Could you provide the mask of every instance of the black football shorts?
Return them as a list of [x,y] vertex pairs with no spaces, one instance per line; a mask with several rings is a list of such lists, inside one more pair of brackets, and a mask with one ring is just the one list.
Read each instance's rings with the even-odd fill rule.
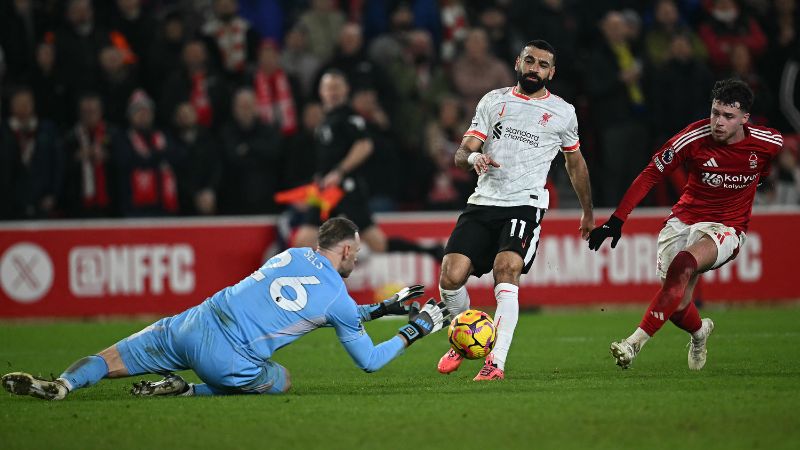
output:
[[539,242],[540,224],[546,210],[532,206],[515,206],[511,207],[489,206],[468,204],[460,216],[446,246],[445,253],[459,253],[468,257],[474,268],[473,276],[479,277],[492,270],[496,255],[503,251],[514,251],[523,258],[524,265],[522,273],[528,273],[536,255]]

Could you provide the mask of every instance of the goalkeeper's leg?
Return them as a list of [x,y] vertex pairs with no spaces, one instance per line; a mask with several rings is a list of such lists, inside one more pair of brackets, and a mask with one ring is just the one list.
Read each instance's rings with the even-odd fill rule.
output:
[[216,366],[214,362],[210,364],[201,364],[193,369],[205,383],[201,384],[191,385],[192,395],[201,396],[243,394],[281,394],[287,392],[291,387],[291,379],[289,371],[283,366],[273,361],[267,361],[263,364],[257,365],[237,355],[232,368],[229,364],[225,365],[224,370]]

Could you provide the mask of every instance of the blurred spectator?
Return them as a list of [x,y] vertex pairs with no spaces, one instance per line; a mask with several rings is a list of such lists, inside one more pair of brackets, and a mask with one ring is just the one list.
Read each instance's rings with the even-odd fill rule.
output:
[[486,31],[475,27],[468,32],[464,45],[464,52],[455,62],[452,67],[453,85],[462,98],[462,108],[466,111],[474,111],[481,97],[491,90],[514,85],[514,80],[507,64],[501,61],[492,55],[489,51],[489,44]]
[[167,124],[172,122],[177,105],[187,101],[192,104],[197,114],[199,124],[204,127],[218,127],[226,118],[228,89],[224,81],[209,68],[207,50],[203,41],[193,40],[186,43],[182,52],[182,66],[178,72],[173,73],[163,85],[160,106],[162,123]]
[[316,168],[315,155],[315,147],[316,143],[315,132],[324,119],[325,114],[320,103],[310,102],[303,107],[301,129],[286,142],[286,148],[292,150],[286,152],[286,157],[283,169],[284,187],[289,188],[296,187],[306,183],[313,177]]
[[363,39],[361,27],[353,23],[349,23],[342,27],[338,39],[338,46],[334,57],[320,69],[317,79],[321,80],[323,74],[328,71],[335,70],[344,73],[350,86],[354,90],[365,88],[375,87],[381,97],[380,100],[383,105],[388,105],[394,97],[394,89],[389,83],[386,75],[382,69],[367,58],[366,52],[363,46]]
[[[652,27],[646,34],[645,43],[648,61],[656,68],[661,68],[668,62],[674,59],[674,55],[671,49],[673,42],[673,37],[680,34],[689,40],[691,53],[691,59],[703,62],[708,57],[708,53],[702,41],[682,20],[675,0],[657,0],[654,9],[655,22]],[[689,122],[679,121],[684,124]]]
[[396,169],[400,162],[398,157],[397,140],[392,131],[392,124],[388,115],[382,108],[378,100],[377,92],[370,88],[363,88],[353,93],[351,103],[353,110],[364,119],[367,133],[373,142],[373,151],[363,166],[362,172],[369,190],[369,205],[374,212],[391,211],[395,209],[395,200],[398,196],[400,177]]
[[64,81],[67,92],[68,112],[72,118],[72,113],[78,98],[82,93],[96,88],[100,78],[98,55],[100,50],[110,44],[108,32],[95,25],[91,0],[69,0],[66,9],[66,23],[56,32],[55,39],[56,73]]
[[281,57],[281,65],[288,75],[292,76],[299,81],[301,90],[298,93],[304,102],[312,98],[317,95],[314,90],[316,79],[316,75],[322,62],[312,53],[308,49],[307,43],[308,37],[307,32],[302,26],[296,26],[287,33],[285,40],[285,45]]
[[104,120],[102,100],[98,94],[86,94],[79,99],[78,108],[78,123],[67,133],[64,141],[65,169],[64,191],[62,199],[64,212],[67,217],[107,217],[116,214],[116,202],[113,196],[114,188],[117,184],[111,161],[111,138],[117,131]]
[[513,47],[512,44],[508,19],[504,10],[496,6],[492,5],[487,7],[480,12],[479,19],[479,25],[486,30],[489,38],[491,51],[493,55],[505,62],[513,61],[516,56],[516,51]]
[[774,192],[773,203],[783,205],[796,205],[800,204],[800,166],[798,163],[798,153],[800,150],[800,140],[798,138],[787,140],[785,147],[777,157],[777,163],[773,169],[773,178]]
[[[514,26],[519,39],[523,43],[535,38],[547,41],[555,48],[558,55],[556,63],[558,75],[548,83],[549,89],[574,104],[580,82],[578,46],[579,25],[575,14],[566,7],[564,0],[541,0],[537,2],[513,2],[509,19]],[[515,47],[521,47],[521,42]]]
[[798,153],[800,149],[800,135],[784,135],[784,144],[783,148],[773,161],[768,178],[760,181],[755,200],[756,204],[765,205],[788,205],[795,206],[800,205],[800,166],[798,162]]
[[260,39],[256,31],[243,19],[238,14],[238,0],[212,0],[213,16],[204,24],[202,31],[209,44],[209,49],[212,49],[213,60],[219,62],[219,66],[231,81],[238,82],[243,78],[248,63],[255,61]]
[[22,219],[45,218],[53,214],[60,193],[63,165],[57,133],[54,125],[48,121],[37,117],[35,109],[35,102],[32,91],[27,88],[19,88],[10,95],[10,116],[0,130],[0,217],[7,219]]
[[183,147],[184,160],[177,169],[178,191],[181,214],[214,215],[217,210],[217,196],[222,174],[221,160],[218,149],[218,143],[216,137],[208,130],[199,126],[195,109],[190,103],[184,102],[177,106],[174,119],[175,133],[178,144]]
[[298,131],[297,103],[294,93],[299,89],[297,82],[289,77],[280,66],[280,56],[275,42],[270,40],[263,40],[258,55],[257,65],[251,76],[250,83],[255,93],[259,118],[263,122],[279,129],[284,136],[290,136]]
[[[708,95],[713,84],[713,78],[709,69],[693,49],[691,35],[679,32],[671,36],[667,56],[659,70],[654,71],[649,92],[653,121],[653,142],[655,147],[679,132],[687,124],[709,116]],[[668,183],[660,183],[651,190],[655,205],[662,206],[672,205],[682,193],[687,180],[687,173],[682,167],[669,174]],[[680,97],[680,102],[673,101]]]
[[794,133],[800,133],[800,48],[796,48],[794,56],[787,61],[783,68],[780,83],[779,93],[780,109],[788,125],[787,132],[790,128]]
[[713,0],[710,12],[710,18],[700,25],[699,34],[708,50],[710,59],[717,74],[721,74],[730,69],[731,61],[731,54],[735,44],[742,44],[746,46],[752,56],[757,57],[763,54],[767,44],[767,39],[757,21],[745,13],[739,6],[735,0]]
[[428,155],[435,164],[436,169],[431,190],[428,194],[426,207],[430,209],[461,209],[474,188],[475,178],[473,171],[465,171],[455,166],[454,156],[463,138],[464,133],[468,126],[464,119],[463,111],[457,97],[445,97],[440,103],[437,119],[428,123],[425,135],[425,148]]
[[620,12],[609,11],[599,23],[604,37],[595,47],[590,55],[585,81],[591,107],[594,124],[597,128],[603,169],[599,197],[603,205],[616,204],[649,157],[649,144],[643,116],[645,99],[642,87],[643,66],[627,40],[631,32]]
[[750,121],[755,124],[762,125],[767,125],[773,123],[775,116],[773,110],[777,115],[776,103],[771,90],[762,76],[755,71],[751,55],[747,47],[743,44],[734,44],[731,50],[730,58],[731,62],[731,69],[729,77],[739,78],[747,83],[754,93],[754,99],[752,107],[750,111]]
[[308,36],[309,50],[321,61],[327,61],[333,54],[337,40],[341,29],[345,24],[345,16],[339,11],[335,9],[333,0],[311,0],[311,8],[307,11],[299,18],[298,23],[307,32]]
[[[688,124],[709,116],[708,98],[713,82],[712,74],[705,63],[694,49],[691,35],[680,32],[671,36],[665,57],[659,70],[654,71],[649,94],[652,98],[650,104],[652,109],[655,135],[653,142],[664,142]],[[673,101],[679,97],[681,102]]]
[[396,129],[404,131],[398,136],[405,148],[421,148],[425,125],[436,116],[436,109],[440,100],[449,94],[450,88],[447,76],[435,58],[433,43],[428,31],[416,30],[409,33],[401,58],[395,59],[387,69],[391,83],[396,93],[397,101],[392,104],[392,115],[395,119]]
[[224,169],[219,204],[221,212],[229,214],[252,214],[275,213],[279,209],[272,198],[279,188],[282,172],[283,150],[280,133],[275,127],[259,122],[256,97],[252,90],[245,88],[237,91],[233,99],[232,114],[233,120],[222,128],[221,135]]
[[35,95],[37,116],[49,119],[60,125],[66,124],[69,116],[67,109],[67,98],[66,87],[61,78],[57,76],[55,65],[56,59],[55,46],[45,40],[36,48],[36,69],[31,79],[31,85]]
[[284,16],[282,4],[286,2],[282,0],[239,0],[239,11],[241,16],[250,23],[258,36],[264,39],[270,39],[276,42],[282,42],[284,33],[283,27],[286,20]]
[[125,38],[137,60],[141,64],[147,60],[147,53],[151,49],[158,25],[156,21],[147,11],[142,8],[141,0],[116,0],[116,9],[111,18],[110,28],[122,34]]
[[187,39],[186,28],[181,15],[175,11],[170,11],[165,16],[154,38],[152,45],[147,54],[147,58],[144,62],[144,80],[149,91],[154,95],[160,94],[162,84],[170,75],[179,71],[181,66],[181,59],[182,51]]
[[[400,3],[391,13],[389,23],[389,31],[374,38],[368,48],[368,55],[370,59],[380,65],[384,69],[389,70],[389,66],[402,57],[403,49],[406,44],[408,33],[412,31],[414,27],[414,16],[412,11],[407,3]],[[369,28],[369,24],[365,23],[365,28]]]
[[132,67],[125,64],[123,60],[124,56],[120,50],[113,46],[109,46],[102,49],[99,54],[99,59],[102,72],[98,89],[102,97],[105,106],[106,116],[112,123],[124,125],[126,120],[128,101],[133,93],[139,86]]
[[35,62],[34,58],[36,46],[46,30],[45,18],[32,0],[11,0],[3,2],[0,6],[0,45],[4,54],[5,64],[7,68],[6,80],[9,84],[28,83],[35,70]]
[[182,159],[181,149],[164,133],[154,126],[155,111],[153,102],[143,90],[137,90],[131,97],[128,108],[128,119],[130,126],[123,132],[117,133],[112,142],[114,164],[119,175],[117,179],[117,189],[122,215],[130,217],[143,217],[171,215],[178,212],[178,185],[174,169]]
[[[460,0],[440,0],[440,13],[443,32],[441,48],[441,59],[447,64],[455,60],[458,50],[463,42],[468,39],[468,24],[465,10]],[[488,49],[488,37],[486,37],[487,42],[486,44]]]
[[[781,78],[784,68],[800,46],[800,40],[798,40],[798,26],[800,26],[800,10],[797,6],[796,0],[774,0],[772,9],[766,17],[765,31],[768,38],[767,52],[758,69],[770,86],[777,87],[781,85]],[[789,125],[784,117],[779,117],[777,122],[772,124],[779,129],[787,130]]]

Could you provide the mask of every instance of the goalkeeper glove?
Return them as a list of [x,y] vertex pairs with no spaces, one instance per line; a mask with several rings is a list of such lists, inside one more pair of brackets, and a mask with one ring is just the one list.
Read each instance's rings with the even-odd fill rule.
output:
[[411,306],[409,312],[409,322],[398,330],[398,333],[406,339],[408,347],[417,340],[427,335],[440,330],[450,324],[450,313],[447,309],[444,302],[436,303],[435,299],[432,298],[427,301],[421,310],[420,305],[415,301]]
[[605,240],[606,238],[610,237],[612,238],[611,247],[615,248],[617,243],[621,237],[622,232],[621,229],[624,222],[612,214],[602,226],[595,228],[590,232],[588,241],[590,249],[597,251]]
[[406,315],[409,311],[409,307],[404,302],[424,295],[424,285],[414,285],[403,288],[392,296],[380,302],[362,306],[365,309],[361,313],[363,321],[373,320],[388,315]]

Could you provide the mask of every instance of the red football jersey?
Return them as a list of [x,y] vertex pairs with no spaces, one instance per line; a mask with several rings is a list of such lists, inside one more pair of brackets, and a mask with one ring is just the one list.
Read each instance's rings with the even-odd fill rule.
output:
[[741,231],[746,231],[750,218],[757,185],[760,179],[768,175],[771,161],[782,148],[783,139],[779,132],[770,128],[746,124],[744,128],[745,138],[738,143],[727,145],[715,142],[711,135],[710,119],[704,119],[690,125],[673,137],[656,152],[648,165],[630,186],[613,215],[624,220],[652,187],[681,165],[685,164],[689,172],[688,181],[678,202],[672,209],[672,215],[687,224],[702,222],[717,222]]

